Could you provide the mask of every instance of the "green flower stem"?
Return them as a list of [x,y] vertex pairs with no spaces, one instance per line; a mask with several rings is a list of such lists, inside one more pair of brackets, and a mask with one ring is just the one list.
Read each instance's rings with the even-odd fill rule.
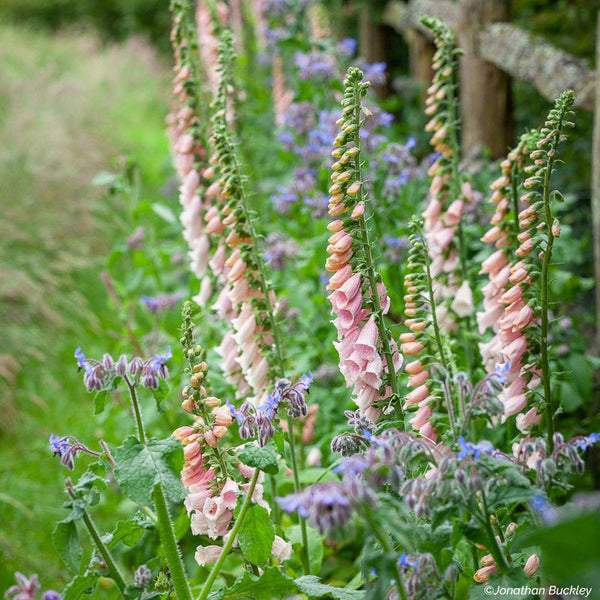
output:
[[142,417],[141,411],[137,397],[137,395],[134,384],[130,380],[125,374],[124,379],[129,389],[131,401],[135,417],[139,441],[144,445],[146,444],[146,439],[145,430]]
[[255,470],[239,514],[219,557],[208,576],[197,599],[198,600],[205,600],[211,591],[212,586],[221,569],[222,566],[233,544],[248,509],[251,503],[252,496],[256,486],[260,472],[257,468]]
[[[441,338],[441,334],[436,312],[436,305],[434,297],[432,278],[430,268],[430,259],[428,250],[425,242],[423,242],[423,255],[426,268],[426,280],[430,306],[431,308],[432,322],[434,329],[434,334],[440,358],[442,365],[447,372],[449,369],[449,364],[446,358]],[[420,237],[424,240],[423,232]]]
[[[363,518],[387,555],[396,555],[394,548],[389,535],[378,526],[371,517],[368,507],[365,510],[361,511]],[[398,588],[401,600],[407,600],[407,596],[404,587],[402,579],[402,574],[398,566],[398,561],[395,559],[395,565]]]
[[483,510],[483,515],[479,514],[479,520],[483,525],[489,541],[489,548],[494,560],[496,567],[501,575],[505,573],[510,569],[497,541],[490,522],[490,514],[488,510],[487,504],[484,491],[481,489],[481,498]]
[[[105,544],[103,543],[98,531],[88,511],[84,508],[82,516],[83,521],[94,544],[101,555],[111,577],[115,582],[124,598],[126,585],[117,565]],[[73,488],[70,478],[66,479],[66,488],[70,496],[75,500],[78,498]]]
[[[361,243],[367,268],[367,274],[369,281],[379,335],[381,341],[388,370],[388,380],[394,396],[398,399],[399,393],[398,380],[393,362],[389,333],[386,327],[380,299],[377,290],[377,278],[371,251],[371,244],[365,218],[363,214],[359,219],[359,225],[361,237]],[[355,111],[354,116],[356,127],[354,133],[354,145],[358,151],[354,158],[354,167],[357,180],[362,182],[360,155],[360,123],[361,97],[357,87],[355,90]],[[360,184],[357,199],[358,204],[364,201],[362,183]],[[403,414],[399,402],[396,402],[394,407],[399,417]]]
[[156,526],[165,554],[175,591],[178,600],[192,600],[192,595],[185,571],[183,560],[178,547],[172,522],[168,509],[164,492],[161,484],[157,483],[154,488],[152,496],[156,510],[157,520]]
[[[258,278],[264,298],[267,312],[273,334],[278,367],[278,378],[285,378],[285,362],[282,338],[280,330],[269,295],[270,291],[265,273],[266,269],[258,244],[257,235],[254,224],[248,209],[242,182],[241,174],[235,153],[230,143],[230,151],[233,161],[237,179],[240,183],[240,192],[241,204],[252,242],[254,254],[259,274]],[[301,489],[299,477],[299,465],[296,458],[295,437],[293,433],[293,420],[288,416],[288,438],[292,461],[292,467],[294,478],[294,489],[296,493]],[[303,566],[305,574],[310,574],[310,564],[308,554],[308,542],[305,519],[300,518],[303,548]]]
[[512,164],[511,171],[511,193],[512,205],[514,216],[514,220],[513,225],[515,236],[519,234],[520,230],[519,217],[519,203],[518,184],[517,180],[518,168],[517,161]]
[[[544,208],[544,214],[546,223],[547,243],[544,252],[541,277],[541,340],[542,376],[546,409],[546,425],[549,451],[550,455],[554,448],[554,415],[555,409],[553,404],[551,387],[548,345],[548,327],[549,323],[548,306],[549,271],[554,237],[551,230],[552,224],[552,218],[550,204],[550,178],[554,159],[550,158],[545,175],[543,192]],[[555,150],[561,135],[557,135],[553,149]]]
[[[295,438],[292,418],[288,414],[287,418],[288,430],[288,438],[292,463],[292,467],[294,482],[294,488],[295,494],[299,492],[301,488],[299,477],[299,470],[295,448]],[[309,575],[310,573],[310,565],[307,532],[305,519],[300,517],[300,522],[303,546],[302,559],[304,574]]]

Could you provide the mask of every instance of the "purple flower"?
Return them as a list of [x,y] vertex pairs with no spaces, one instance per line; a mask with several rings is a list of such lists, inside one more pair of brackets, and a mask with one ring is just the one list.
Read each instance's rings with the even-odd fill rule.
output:
[[355,54],[357,46],[357,39],[348,37],[343,39],[342,41],[338,43],[337,48],[340,53],[348,56],[349,58]]
[[301,518],[307,518],[310,524],[322,534],[335,534],[348,522],[352,515],[352,508],[350,500],[345,496],[344,488],[340,482],[333,481],[324,483],[318,483],[297,493],[275,499],[287,513],[297,512]]
[[270,199],[273,203],[276,211],[282,213],[288,213],[290,205],[298,201],[298,196],[292,189],[279,185],[277,187],[277,193],[272,193]]
[[503,385],[507,382],[506,374],[510,371],[511,365],[510,361],[507,361],[503,364],[496,364],[495,372],[498,377],[499,382]]
[[68,442],[68,438],[62,438],[52,433],[51,434],[49,439],[50,449],[54,455],[58,454],[62,457],[65,453],[69,452],[72,446],[73,445]]
[[466,442],[463,436],[459,436],[459,444],[462,448],[456,457],[460,460],[468,456],[472,456],[476,459],[479,459],[481,452],[488,453],[492,452],[494,449],[492,445],[488,441],[484,440],[477,444],[473,444]]
[[279,396],[269,394],[266,403],[259,406],[257,410],[262,412],[266,412],[269,419],[274,419],[276,415],[279,402]]
[[337,75],[337,63],[334,56],[324,51],[313,50],[307,53],[296,52],[294,56],[294,62],[299,70],[298,75],[301,80],[310,80],[325,81]]
[[171,346],[168,346],[167,351],[164,355],[154,354],[154,360],[152,366],[153,371],[159,373],[165,380],[168,376],[168,374],[162,375],[166,370],[165,364],[167,360],[173,356],[171,350]]
[[407,556],[404,550],[398,560],[398,562],[402,567],[404,571],[408,571],[412,569],[416,571],[417,563],[417,559]]
[[374,85],[381,85],[385,84],[386,80],[385,74],[386,68],[386,62],[375,62],[373,63],[363,63],[359,66],[363,72],[365,81],[370,81]]
[[47,590],[43,592],[42,600],[59,600],[63,597],[62,596],[61,594],[54,590]]
[[86,374],[90,374],[92,369],[91,365],[87,362],[86,363],[85,355],[82,350],[80,345],[75,351],[74,355],[77,360],[78,368],[79,372],[82,368],[86,371]]
[[15,578],[19,584],[10,587],[5,593],[5,598],[13,598],[13,600],[34,600],[34,599],[40,588],[37,574],[34,574],[29,580],[26,576],[19,572],[15,572]]
[[575,445],[583,451],[586,451],[588,447],[594,444],[600,440],[600,433],[593,433],[587,436],[576,439]]

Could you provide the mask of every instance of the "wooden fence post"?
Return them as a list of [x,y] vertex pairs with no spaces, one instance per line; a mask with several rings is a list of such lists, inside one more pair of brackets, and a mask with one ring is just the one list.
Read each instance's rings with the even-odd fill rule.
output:
[[592,151],[592,178],[591,201],[593,234],[595,287],[596,311],[596,354],[600,354],[600,11],[597,19],[596,42],[596,75],[594,121]]
[[509,20],[508,0],[460,0],[457,28],[457,44],[465,53],[460,59],[459,72],[463,148],[467,151],[479,144],[491,149],[493,159],[505,156],[509,147],[513,144],[513,131],[514,127],[510,77],[497,67],[482,59],[479,47],[480,33],[488,23]]

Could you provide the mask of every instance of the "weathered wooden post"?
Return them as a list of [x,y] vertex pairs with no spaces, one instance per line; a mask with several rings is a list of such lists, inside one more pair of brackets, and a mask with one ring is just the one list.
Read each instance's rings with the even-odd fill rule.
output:
[[600,11],[597,19],[596,42],[596,73],[595,96],[593,140],[592,149],[592,182],[591,199],[594,253],[594,270],[596,286],[595,290],[596,312],[596,354],[600,353]]
[[480,33],[488,24],[498,21],[507,21],[509,17],[508,0],[459,0],[459,17],[456,24],[457,44],[465,53],[460,60],[459,72],[463,147],[467,150],[477,145],[482,145],[489,148],[494,158],[503,157],[513,142],[513,131],[514,127],[510,77],[494,65],[481,58],[480,45]]

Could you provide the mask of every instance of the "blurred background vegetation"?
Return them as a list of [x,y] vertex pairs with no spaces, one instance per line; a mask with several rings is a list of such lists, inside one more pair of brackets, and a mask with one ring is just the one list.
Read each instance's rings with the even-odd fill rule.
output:
[[[92,417],[91,403],[74,369],[63,368],[73,363],[73,349],[82,344],[88,356],[101,356],[122,316],[111,303],[100,277],[110,250],[133,232],[119,215],[130,210],[120,195],[108,195],[90,183],[98,171],[120,171],[131,155],[139,167],[140,199],[149,202],[174,202],[172,173],[164,123],[170,95],[169,13],[167,0],[3,0],[0,6],[0,238],[0,406],[3,416],[0,422],[0,593],[12,584],[14,571],[39,572],[44,586],[61,589],[66,579],[62,562],[54,553],[50,539],[56,520],[63,517],[63,472],[50,458],[47,439],[51,431],[63,435],[74,431],[83,442],[102,438],[115,443],[127,429],[121,415],[106,414],[99,420]],[[513,22],[549,38],[553,43],[593,63],[597,0],[512,0]],[[581,252],[578,267],[583,278],[592,276],[589,221],[591,114],[577,114],[577,136],[573,140],[561,189],[577,192],[570,221]],[[515,86],[518,132],[535,125],[549,105],[528,85]],[[109,503],[99,508],[100,524],[123,508]],[[389,66],[393,75],[405,76],[406,61],[401,57]],[[405,119],[409,124],[424,122],[416,107]],[[140,211],[138,222],[153,218],[152,211]],[[171,224],[168,231],[176,236],[178,226]],[[380,0],[368,4],[373,8],[386,4]]]

